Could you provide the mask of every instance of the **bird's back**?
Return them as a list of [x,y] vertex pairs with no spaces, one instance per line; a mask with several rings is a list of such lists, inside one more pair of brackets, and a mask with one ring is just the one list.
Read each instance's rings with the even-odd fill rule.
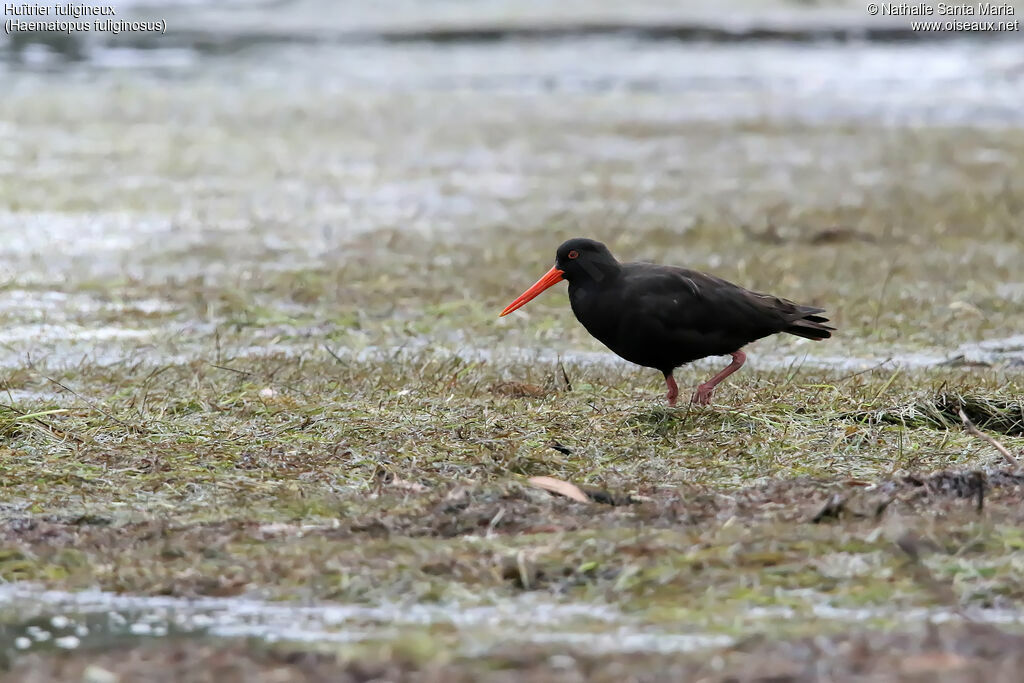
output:
[[625,263],[614,282],[593,282],[577,287],[569,286],[573,311],[589,332],[616,353],[631,362],[665,371],[706,356],[730,354],[750,342],[783,331],[814,339],[831,336],[819,309],[799,305],[784,299],[751,291],[717,277],[689,269],[645,263]]

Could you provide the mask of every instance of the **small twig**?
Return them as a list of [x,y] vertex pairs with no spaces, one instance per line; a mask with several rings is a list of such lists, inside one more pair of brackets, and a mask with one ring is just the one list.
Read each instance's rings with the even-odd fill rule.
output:
[[323,348],[327,351],[327,353],[335,359],[339,364],[344,365],[345,363],[327,344],[323,344]]
[[855,377],[872,372],[882,367],[893,360],[893,358],[889,357],[876,365],[860,371],[858,371],[840,378],[834,382],[838,385]]
[[982,439],[995,448],[1003,457],[1009,465],[1016,469],[1019,468],[1019,463],[1006,447],[994,438],[979,430],[970,420],[962,408],[959,408],[958,413],[966,429],[969,433]]
[[240,370],[223,365],[218,364],[210,362],[208,363],[211,367],[245,376],[253,376],[255,373],[248,371]]
[[572,392],[573,390],[572,385],[566,370],[562,361],[561,357],[559,355],[558,362],[558,366],[561,372],[564,381],[566,386],[566,391]]
[[141,427],[126,422],[114,416],[105,410],[96,402],[80,394],[64,384],[54,379],[44,375],[45,379],[55,384],[88,404],[91,408],[107,418],[119,424],[127,429],[140,433],[145,431]]
[[888,288],[896,270],[897,260],[894,258],[890,263],[885,279],[883,283],[876,308],[875,314],[871,329],[878,329],[878,321],[881,315],[885,298]]
[[876,394],[872,400],[874,402],[878,400],[891,386],[901,371],[901,366],[898,365],[887,381],[883,386]]

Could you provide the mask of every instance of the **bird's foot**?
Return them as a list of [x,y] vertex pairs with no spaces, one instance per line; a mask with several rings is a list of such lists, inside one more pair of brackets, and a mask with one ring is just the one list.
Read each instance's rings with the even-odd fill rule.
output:
[[699,385],[690,402],[699,405],[706,405],[710,404],[713,391],[718,384],[727,377],[739,369],[744,363],[746,359],[746,355],[740,350],[732,353],[733,362],[723,370],[703,384]]
[[715,385],[706,383],[699,386],[691,399],[691,403],[698,405],[706,405],[710,404]]
[[675,406],[678,395],[678,387],[674,379],[671,374],[666,374],[666,382],[668,389],[666,397],[669,406],[671,407]]

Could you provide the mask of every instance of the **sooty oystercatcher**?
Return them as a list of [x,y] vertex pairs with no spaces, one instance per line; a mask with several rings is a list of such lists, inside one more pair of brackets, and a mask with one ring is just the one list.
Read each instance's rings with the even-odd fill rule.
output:
[[619,263],[604,244],[587,238],[574,238],[563,243],[557,250],[555,265],[537,282],[502,311],[501,317],[516,310],[559,281],[568,280],[571,309],[587,331],[619,356],[638,365],[661,370],[668,386],[668,405],[674,405],[679,391],[672,372],[679,366],[707,356],[731,355],[733,360],[726,368],[698,387],[690,401],[699,404],[709,404],[715,386],[742,366],[746,359],[742,348],[748,343],[782,331],[816,341],[829,338],[834,330],[820,308],[801,305],[775,296],[751,291],[714,276],[684,268],[646,263]]

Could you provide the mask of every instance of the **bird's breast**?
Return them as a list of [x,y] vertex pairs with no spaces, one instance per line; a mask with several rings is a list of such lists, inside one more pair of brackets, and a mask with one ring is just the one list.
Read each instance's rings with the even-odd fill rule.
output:
[[569,293],[571,307],[575,316],[590,334],[607,345],[612,346],[619,327],[621,313],[623,309],[608,292],[596,288],[574,287],[570,285]]
[[644,366],[665,370],[680,364],[675,362],[673,357],[678,351],[668,337],[652,321],[646,322],[643,314],[643,301],[633,295],[633,291],[626,287],[575,287],[569,286],[570,301],[574,314],[590,334],[619,356],[631,362]]

